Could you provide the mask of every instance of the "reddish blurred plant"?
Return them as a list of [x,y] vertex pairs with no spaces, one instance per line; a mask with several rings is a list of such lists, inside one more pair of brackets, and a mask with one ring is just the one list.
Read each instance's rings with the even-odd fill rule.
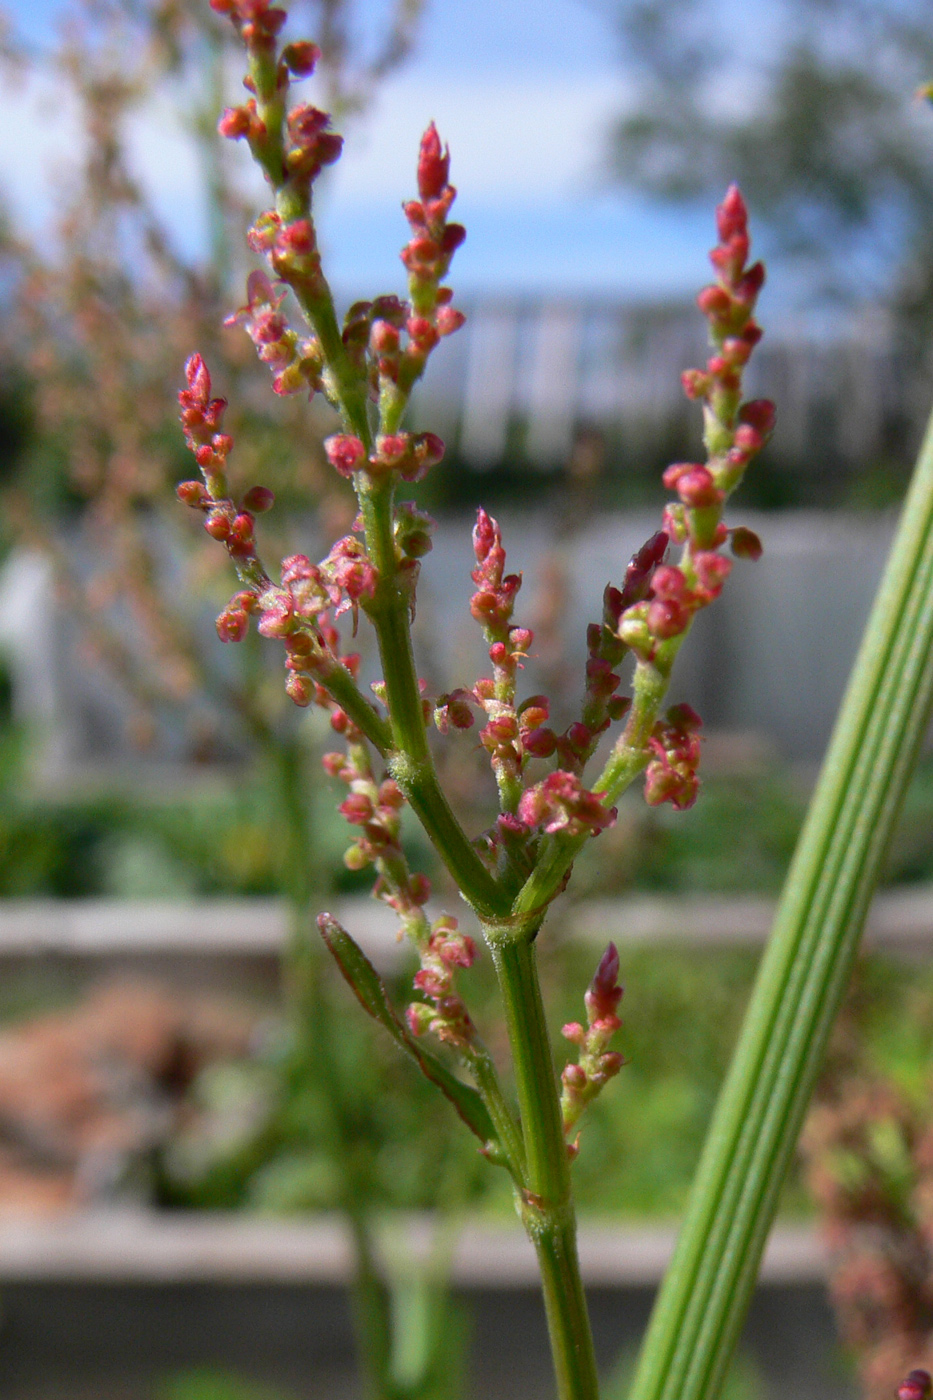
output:
[[[747,215],[740,193],[732,187],[717,213],[719,241],[711,256],[717,279],[699,298],[714,348],[705,368],[684,375],[685,392],[704,406],[706,461],[671,466],[664,479],[679,499],[665,511],[664,526],[631,561],[620,587],[606,588],[601,621],[588,628],[582,710],[561,733],[549,726],[550,704],[541,694],[520,701],[517,682],[534,635],[513,619],[522,576],[507,572],[500,527],[482,510],[475,527],[472,614],[483,630],[492,674],[431,701],[415,670],[410,630],[421,560],[430,547],[430,519],[396,496],[401,484],[419,481],[444,455],[440,438],[402,427],[409,396],[437,343],[463,323],[445,280],[465,229],[448,219],[457,193],[449,181],[449,155],[432,123],[424,134],[417,162],[417,197],[403,206],[412,234],[401,255],[408,274],[409,300],[386,296],[353,305],[340,324],[318,250],[313,214],[314,182],[342,150],[327,113],[306,103],[289,104],[292,81],[308,76],[320,55],[313,44],[279,42],[286,14],[267,0],[211,0],[229,18],[247,50],[247,100],[221,117],[221,133],[247,142],[274,195],[247,235],[271,272],[250,274],[245,308],[238,312],[281,394],[324,395],[341,416],[341,429],[325,443],[329,462],[355,488],[360,516],[320,563],[290,554],[275,581],[261,560],[255,514],[272,503],[268,489],[234,487],[226,473],[233,442],[202,355],[191,356],[180,398],[184,433],[203,476],[177,489],[233,560],[240,586],[217,621],[223,640],[243,640],[253,616],[261,634],[283,641],[287,692],[297,704],[324,707],[347,750],[326,756],[326,770],[349,788],[340,810],[361,833],[346,854],[351,867],[374,866],[376,895],[392,907],[420,955],[414,1000],[401,1017],[363,954],[330,915],[321,915],[320,930],[360,1001],[441,1090],[513,1180],[517,1206],[538,1252],[561,1397],[596,1397],[596,1370],[576,1251],[570,1164],[578,1143],[566,1141],[588,1103],[622,1064],[610,1043],[618,1027],[618,957],[610,947],[586,996],[587,1024],[564,1028],[581,1053],[565,1070],[560,1101],[536,969],[534,940],[583,843],[614,822],[616,798],[644,771],[648,801],[686,807],[696,798],[700,719],[685,705],[661,714],[673,663],[697,613],[717,598],[733,565],[722,549],[732,536],[735,554],[756,557],[761,547],[749,531],[730,532],[722,521],[723,504],[771,433],[772,404],[742,401],[742,372],[761,334],[752,314],[765,275],[761,263],[748,264]],[[458,975],[472,964],[476,947],[451,915],[427,916],[428,881],[410,870],[399,840],[399,809],[408,802],[480,923],[499,976],[520,1106],[516,1114],[464,1001]],[[498,816],[476,841],[465,834],[440,784],[427,732],[432,715],[441,732],[471,727],[475,708],[486,717],[480,735],[498,790]],[[361,611],[374,627],[383,673],[371,699],[360,685],[360,661],[337,624],[348,613],[355,633]],[[464,1082],[422,1041],[428,1032],[453,1051],[473,1083]],[[589,787],[583,778],[604,734],[626,720]],[[621,696],[621,663],[634,659],[632,695]]]
[[[166,506],[166,483],[178,479],[178,446],[166,408],[180,354],[194,340],[206,346],[238,393],[232,427],[238,430],[252,471],[270,481],[294,518],[319,510],[328,523],[348,517],[348,496],[327,470],[321,443],[333,420],[294,400],[270,415],[251,357],[239,336],[219,326],[231,279],[239,274],[241,236],[246,217],[234,172],[221,155],[213,131],[231,45],[198,5],[185,0],[155,0],[140,7],[120,0],[77,0],[54,51],[30,59],[37,76],[51,70],[66,108],[74,107],[83,130],[85,157],[64,193],[57,227],[40,240],[7,236],[16,289],[10,351],[26,373],[32,397],[32,448],[5,502],[17,541],[37,546],[54,562],[62,604],[74,617],[83,644],[132,699],[128,738],[137,745],[152,742],[164,717],[183,732],[181,755],[198,759],[229,753],[230,741],[274,748],[289,724],[275,689],[258,691],[251,676],[206,665],[198,615],[189,602],[219,585],[214,555],[180,532]],[[128,149],[131,125],[170,90],[205,94],[185,117],[201,168],[211,259],[177,246],[135,170]],[[352,0],[324,0],[317,6],[324,46],[321,68],[325,88],[342,111],[364,107],[377,80],[405,57],[414,38],[421,0],[389,3],[386,26],[371,60],[358,62],[348,36],[356,18]],[[184,575],[181,589],[164,588],[166,554]]]
[[[907,1369],[919,1363],[933,1368],[933,1112],[928,1075],[915,1084],[884,1068],[868,1049],[867,1023],[873,1000],[871,982],[858,974],[831,1043],[828,1066],[801,1138],[801,1148],[809,1186],[819,1211],[831,1262],[830,1292],[843,1340],[854,1356],[865,1400],[888,1400]],[[898,1007],[901,1030],[927,1040],[931,1000],[918,990],[914,1008]]]

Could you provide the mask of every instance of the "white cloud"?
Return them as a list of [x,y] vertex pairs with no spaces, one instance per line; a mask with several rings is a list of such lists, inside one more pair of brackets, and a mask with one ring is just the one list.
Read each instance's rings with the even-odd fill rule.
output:
[[[383,90],[372,113],[350,125],[343,158],[331,177],[325,199],[339,206],[393,204],[414,194],[414,167],[421,133],[432,119],[453,151],[452,177],[470,205],[558,204],[591,188],[597,179],[607,128],[620,103],[619,85],[610,79],[567,78],[550,81],[528,77],[507,84],[488,78],[481,81],[425,82],[398,79]],[[75,104],[58,80],[40,74],[0,93],[0,121],[7,138],[0,144],[0,184],[11,199],[16,216],[33,226],[46,222],[83,157],[84,141]],[[147,102],[128,124],[128,147],[133,168],[173,227],[186,226],[189,242],[193,220],[200,235],[203,224],[197,157],[175,95],[167,90]]]
[[494,80],[416,83],[404,79],[387,86],[379,96],[374,112],[351,133],[334,182],[334,198],[353,201],[409,197],[413,192],[414,165],[421,133],[432,119],[452,152],[452,178],[463,196],[478,204],[511,203],[516,199],[557,204],[594,184],[606,146],[606,133],[621,104],[621,85],[608,77],[596,81],[583,77],[547,79],[536,77],[505,82]]

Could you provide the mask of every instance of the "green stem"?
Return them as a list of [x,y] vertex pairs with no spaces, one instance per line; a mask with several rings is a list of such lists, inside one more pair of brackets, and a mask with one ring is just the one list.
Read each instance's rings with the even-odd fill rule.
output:
[[354,1273],[351,1288],[357,1351],[362,1369],[365,1373],[370,1400],[394,1400],[395,1388],[392,1379],[392,1315],[390,1290],[378,1267],[371,1228],[363,1213],[358,1208],[347,1211],[354,1244]]
[[498,1133],[509,1162],[509,1166],[516,1184],[522,1186],[526,1183],[527,1167],[524,1145],[520,1128],[504,1096],[496,1068],[485,1046],[472,1050],[469,1059],[469,1068]]
[[492,927],[486,930],[502,994],[515,1072],[527,1164],[527,1187],[521,1198],[521,1216],[538,1255],[559,1400],[598,1400],[598,1383],[591,1331],[579,1265],[569,1162],[563,1130],[557,1080],[546,1024],[533,940],[516,940],[511,932]]
[[305,754],[298,739],[274,739],[268,746],[282,820],[282,881],[289,905],[289,937],[283,967],[286,999],[294,1029],[295,1054],[302,1076],[316,1080],[325,1101],[328,1144],[343,1184],[340,1204],[353,1239],[353,1276],[351,1286],[357,1352],[366,1375],[370,1400],[393,1400],[391,1341],[392,1325],[389,1291],[379,1271],[373,1240],[373,1228],[366,1202],[369,1193],[365,1170],[360,1168],[352,1123],[348,1123],[339,1066],[334,1051],[338,1032],[322,981],[322,964],[316,935],[312,931],[311,896],[322,888],[318,864],[315,860]]
[[317,677],[330,695],[346,713],[359,730],[374,746],[384,758],[393,747],[393,735],[390,727],[361,692],[345,667],[338,662],[332,665]]
[[399,574],[393,530],[393,489],[391,477],[372,482],[361,473],[357,485],[368,553],[380,576],[375,595],[365,606],[376,633],[384,677],[392,737],[391,772],[465,898],[483,918],[501,917],[508,909],[508,899],[483,863],[457,820],[441,788],[428,743],[410,631],[408,591]]
[[933,697],[933,427],[931,420],[885,575],[873,609],[787,882],[735,1055],[707,1138],[681,1238],[653,1314],[630,1400],[710,1400],[718,1391],[743,1320],[780,1190],[835,1017],[846,988],[870,901],[913,767]]

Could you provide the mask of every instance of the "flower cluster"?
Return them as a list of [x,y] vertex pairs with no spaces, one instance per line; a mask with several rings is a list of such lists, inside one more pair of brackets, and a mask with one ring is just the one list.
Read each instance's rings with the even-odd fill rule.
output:
[[373,451],[368,457],[363,442],[355,435],[340,433],[326,439],[324,445],[328,460],[339,474],[351,480],[357,471],[363,471],[372,479],[386,478],[394,473],[404,481],[411,483],[421,480],[431,468],[442,460],[445,448],[442,439],[430,432],[415,434],[400,431],[392,434],[381,434],[376,437]]
[[212,396],[211,376],[202,357],[196,354],[190,357],[185,366],[187,388],[179,392],[181,420],[187,446],[193,452],[204,481],[184,481],[177,488],[178,499],[205,514],[205,530],[211,537],[223,543],[236,564],[241,579],[256,588],[267,581],[257,556],[254,531],[256,512],[268,509],[273,503],[272,493],[263,488],[253,488],[238,508],[230,497],[226,477],[226,463],[233,446],[233,439],[221,429],[226,400]]
[[518,810],[519,817],[528,827],[541,828],[548,834],[563,831],[569,835],[594,834],[613,825],[617,815],[615,807],[607,808],[598,794],[585,790],[577,775],[558,769],[551,773],[541,782],[526,790],[521,797]]
[[[391,907],[420,956],[405,1027],[361,952],[329,921],[331,948],[362,1002],[454,1102],[493,1160],[507,1164],[525,1205],[541,1199],[526,1125],[517,1121],[457,989],[456,976],[473,964],[477,947],[450,916],[428,917],[429,882],[410,870],[401,844],[401,809],[408,800],[496,949],[534,938],[583,841],[614,823],[618,795],[644,770],[648,800],[687,808],[696,796],[700,720],[687,705],[661,712],[675,655],[698,610],[718,597],[732,566],[721,550],[730,538],[734,556],[757,557],[761,546],[749,530],[726,530],[722,504],[772,429],[773,408],[764,402],[742,403],[742,371],[761,333],[752,315],[764,275],[760,264],[749,265],[745,204],[731,189],[718,212],[719,243],[711,255],[717,280],[699,296],[714,347],[705,369],[686,373],[684,390],[704,404],[706,463],[675,463],[664,476],[678,500],[667,507],[663,526],[631,559],[620,586],[605,589],[602,618],[588,629],[582,708],[562,733],[552,726],[547,696],[517,697],[519,673],[533,645],[533,632],[513,620],[522,575],[509,571],[499,523],[481,509],[474,527],[471,614],[483,631],[492,673],[428,702],[414,668],[410,632],[420,560],[431,548],[431,517],[395,496],[402,482],[418,482],[444,455],[441,438],[404,427],[404,409],[434,347],[464,322],[444,281],[465,230],[448,220],[455,197],[449,155],[432,123],[420,141],[416,198],[404,206],[411,233],[401,255],[408,274],[408,300],[389,295],[354,303],[340,321],[320,263],[311,209],[313,181],[341,150],[326,113],[306,104],[288,109],[289,82],[312,71],[318,55],[313,45],[278,47],[283,14],[266,0],[213,0],[234,22],[249,52],[248,102],[223,114],[221,131],[248,142],[276,197],[249,234],[273,275],[251,274],[245,304],[230,320],[244,325],[281,394],[322,391],[339,412],[339,428],[324,444],[331,467],[354,485],[361,513],[351,532],[318,564],[299,554],[284,560],[279,584],[272,583],[255,550],[254,517],[272,498],[257,487],[235,506],[223,475],[230,445],[202,362],[191,361],[182,422],[205,478],[180,489],[235,560],[241,586],[217,623],[224,640],[239,640],[255,615],[260,633],[285,642],[288,693],[296,703],[324,705],[346,750],[325,755],[324,769],[347,788],[338,810],[356,831],[344,859],[351,869],[375,868],[375,896]],[[624,1062],[610,1044],[619,1027],[618,953],[610,943],[585,996],[587,1022],[562,1029],[580,1053],[562,1072],[564,1139],[553,1146],[559,1164],[586,1106]],[[500,797],[496,821],[478,841],[470,841],[443,793],[426,730],[432,709],[437,730],[468,729],[481,711],[480,745],[488,754]],[[339,616],[350,612],[355,632],[361,607],[375,628],[384,671],[372,690],[384,713],[357,686],[358,656],[340,656]],[[526,1009],[522,1033],[538,1038],[537,1063],[548,1061],[547,1033],[532,1013],[537,993],[533,966],[501,957],[496,972]],[[475,1081],[470,1087],[417,1041],[427,1031],[456,1050]],[[586,786],[584,772],[609,726],[629,716],[596,781]],[[291,330],[282,308],[289,288],[309,327],[306,337]],[[636,661],[631,699],[619,692],[628,651]],[[531,761],[548,763],[538,782],[527,775]]]
[[506,556],[498,523],[481,508],[473,532],[473,545],[477,566],[470,575],[477,588],[470,601],[471,616],[482,625],[494,676],[478,680],[473,693],[489,719],[479,737],[487,751],[498,783],[503,809],[513,812],[518,801],[523,757],[521,730],[527,733],[539,727],[537,714],[521,722],[515,706],[517,672],[533,640],[531,629],[511,625],[514,603],[522,581],[520,574],[505,572]]
[[411,311],[406,323],[410,343],[394,377],[400,388],[407,393],[423,372],[428,356],[440,338],[455,332],[464,323],[463,313],[453,307],[451,289],[440,284],[448,271],[453,254],[467,236],[462,224],[448,222],[448,216],[457,192],[449,182],[450,150],[443,148],[435,126],[432,122],[422,137],[417,169],[418,199],[404,205],[412,236],[400,255],[408,272]]
[[[587,1017],[587,1028],[576,1022],[565,1024],[561,1034],[579,1048],[578,1062],[567,1064],[562,1073],[561,1107],[565,1135],[572,1132],[585,1108],[598,1094],[607,1082],[619,1072],[625,1062],[621,1053],[609,1049],[612,1038],[622,1025],[616,1012],[624,990],[618,985],[619,957],[615,944],[609,943],[584,998]],[[578,1150],[578,1139],[568,1145],[568,1151],[573,1157]]]
[[645,797],[649,805],[659,805],[669,800],[676,810],[686,810],[694,804],[700,787],[697,772],[700,756],[699,730],[702,725],[701,719],[689,705],[681,704],[669,708],[664,719],[655,723],[649,743],[652,756],[646,771]]
[[460,932],[456,918],[441,915],[432,925],[427,945],[421,952],[421,966],[414,979],[414,986],[429,1000],[412,1002],[407,1009],[406,1018],[413,1034],[420,1035],[428,1031],[463,1052],[468,1052],[476,1038],[475,1028],[455,985],[456,971],[472,967],[476,954],[475,940]]
[[930,1400],[930,1379],[924,1372],[905,1374],[913,1366],[933,1367],[933,1123],[928,1096],[908,1094],[861,1063],[850,1008],[830,1059],[832,1067],[802,1134],[801,1149],[809,1189],[822,1217],[823,1232],[830,1250],[829,1290],[843,1341],[858,1361],[860,1388],[867,1400],[889,1400],[895,1389],[900,1400]]
[[290,328],[281,307],[287,291],[283,285],[272,283],[265,273],[257,269],[250,273],[247,282],[247,302],[224,321],[227,326],[242,324],[256,347],[259,358],[273,371],[273,391],[282,396],[307,390],[310,398],[322,388],[323,353],[318,338],[312,335],[302,339]]
[[255,534],[255,515],[272,507],[273,493],[260,485],[248,490],[239,508],[230,497],[225,466],[233,445],[231,437],[221,431],[225,400],[211,397],[211,376],[202,358],[195,354],[186,365],[187,388],[179,393],[183,431],[203,474],[204,481],[183,481],[176,490],[180,500],[205,514],[205,530],[224,545],[236,565],[242,586],[217,617],[217,633],[223,642],[240,642],[247,634],[251,614],[256,616],[261,635],[284,640],[287,694],[300,707],[315,701],[327,709],[334,705],[321,683],[328,669],[338,664],[355,677],[360,660],[356,654],[340,655],[340,638],[330,619],[350,610],[355,615],[361,601],[372,596],[379,578],[360,541],[351,535],[339,540],[319,566],[300,553],[282,560],[280,585],[273,584],[258,555]]
[[306,103],[284,112],[291,79],[311,76],[321,53],[316,45],[305,42],[287,44],[279,55],[277,39],[287,15],[266,0],[211,0],[212,8],[229,16],[245,45],[249,58],[249,71],[243,84],[252,95],[244,104],[225,110],[219,122],[220,134],[231,139],[245,139],[273,188],[291,196],[280,203],[295,215],[283,217],[277,208],[261,214],[247,237],[254,250],[266,253],[276,274],[291,285],[298,284],[313,295],[319,293],[320,259],[309,211],[311,186],[323,169],[338,159],[342,149],[342,138],[330,130],[330,115]]
[[[731,569],[731,561],[719,552],[731,535],[721,520],[723,503],[774,429],[774,407],[768,400],[741,402],[742,373],[762,333],[752,313],[765,276],[761,262],[746,266],[749,244],[746,207],[737,187],[732,187],[716,213],[720,241],[710,255],[718,280],[699,294],[698,304],[709,322],[713,351],[704,370],[687,370],[682,378],[686,395],[704,403],[706,463],[676,463],[665,471],[664,484],[678,494],[678,502],[665,508],[665,535],[684,548],[680,563],[654,567],[645,595],[622,609],[616,634],[643,662],[669,667],[672,656],[664,645],[684,636],[696,612],[717,598]],[[752,558],[760,556],[760,544],[750,530],[731,531],[734,554]]]
[[427,1000],[411,1003],[406,1014],[411,1032],[417,1036],[429,1031],[466,1054],[476,1039],[475,1029],[455,985],[456,970],[471,967],[477,953],[474,941],[459,931],[456,919],[443,915],[430,924],[424,908],[431,894],[430,882],[423,874],[410,872],[401,844],[401,810],[405,799],[392,777],[375,778],[368,750],[344,715],[339,726],[347,737],[347,751],[324,754],[323,765],[327,774],[344,782],[350,791],[338,808],[343,817],[362,831],[343,857],[349,869],[359,870],[373,864],[378,872],[373,894],[397,914],[401,929],[419,951],[420,967],[414,978],[415,987]]

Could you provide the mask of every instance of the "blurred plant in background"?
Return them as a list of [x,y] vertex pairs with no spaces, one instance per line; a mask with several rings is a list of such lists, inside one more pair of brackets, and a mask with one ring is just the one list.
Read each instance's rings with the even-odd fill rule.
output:
[[830,1292],[844,1343],[854,1355],[865,1400],[883,1400],[911,1367],[933,1363],[933,1017],[933,987],[928,969],[898,967],[882,960],[866,960],[859,966],[847,1004],[834,1033],[827,1067],[801,1143],[806,1181],[816,1203],[832,1258]]
[[933,37],[924,0],[780,0],[733,26],[727,7],[709,0],[618,0],[614,10],[632,97],[613,134],[609,160],[616,180],[649,196],[685,206],[704,206],[728,178],[738,180],[762,221],[765,246],[812,325],[819,326],[817,311],[891,317],[904,403],[917,405],[916,425],[901,423],[903,478],[927,405],[933,320],[933,162],[928,125],[912,98],[933,70]]
[[[280,545],[286,551],[350,522],[351,493],[323,467],[322,436],[334,426],[327,409],[293,398],[269,402],[264,370],[239,332],[221,328],[235,301],[246,218],[235,166],[215,136],[232,44],[204,7],[184,0],[76,0],[52,52],[17,55],[28,71],[53,75],[63,108],[78,113],[84,157],[60,188],[56,224],[38,238],[7,228],[2,247],[10,303],[4,353],[26,411],[3,495],[7,549],[40,552],[52,565],[68,643],[119,684],[128,700],[124,733],[104,735],[103,748],[174,753],[182,763],[239,771],[230,799],[187,798],[143,810],[137,773],[128,792],[82,800],[58,790],[52,803],[25,791],[37,775],[29,749],[42,738],[34,727],[8,734],[4,754],[10,805],[4,804],[0,845],[9,857],[10,892],[93,893],[138,850],[150,886],[190,894],[218,889],[284,894],[291,911],[291,937],[284,964],[288,1032],[251,1060],[234,1091],[220,1068],[199,1081],[196,1117],[216,1130],[184,1134],[156,1192],[168,1201],[231,1206],[250,1196],[266,1207],[342,1209],[357,1250],[357,1324],[374,1391],[385,1395],[392,1358],[392,1285],[373,1254],[371,1216],[389,1205],[435,1206],[440,1185],[452,1201],[469,1192],[473,1166],[440,1116],[406,1092],[398,1102],[396,1065],[381,1068],[367,1027],[329,1035],[332,977],[310,935],[310,900],[333,886],[334,852],[317,836],[317,737],[264,672],[256,647],[243,647],[217,665],[210,602],[223,562],[170,501],[183,454],[172,409],[178,365],[192,342],[206,345],[236,394],[250,469],[272,485],[282,506]],[[343,116],[364,110],[382,79],[406,59],[416,36],[423,0],[388,0],[366,52],[353,0],[323,0],[309,6],[322,45],[321,83]],[[179,104],[202,171],[208,229],[209,259],[178,247],[135,172],[130,146],[133,123],[157,117]],[[443,1285],[436,1293],[421,1356],[391,1394],[440,1397],[433,1350],[451,1326]]]

